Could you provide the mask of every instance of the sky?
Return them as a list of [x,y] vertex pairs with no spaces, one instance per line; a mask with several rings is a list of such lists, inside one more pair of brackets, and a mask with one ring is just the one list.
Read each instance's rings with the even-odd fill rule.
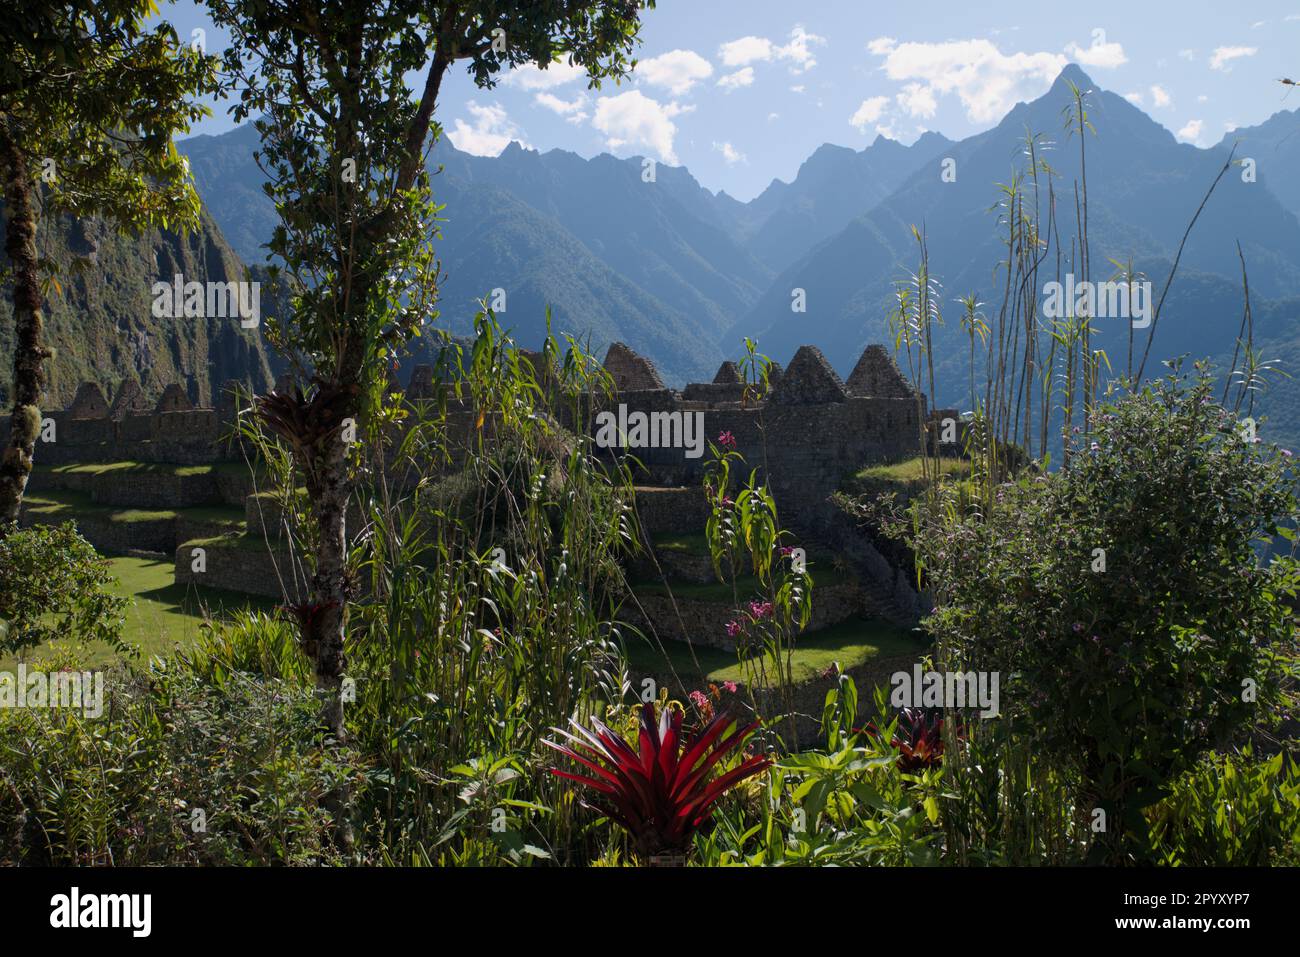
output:
[[[658,8],[644,13],[637,68],[629,79],[591,91],[580,71],[559,63],[544,71],[531,66],[516,71],[492,89],[478,89],[461,66],[445,79],[437,114],[455,147],[480,155],[496,155],[512,140],[536,150],[564,149],[589,157],[605,152],[686,166],[701,184],[748,202],[775,178],[791,181],[803,161],[823,142],[863,149],[880,134],[909,144],[928,129],[958,140],[994,126],[1015,103],[1042,95],[1066,63],[1077,62],[1099,87],[1124,95],[1185,142],[1208,148],[1236,127],[1256,125],[1278,111],[1300,108],[1300,88],[1278,84],[1279,77],[1300,80],[1300,0],[1239,0],[1227,4],[1196,0],[1095,0],[1082,9],[999,0],[883,3],[872,0],[659,0]],[[190,0],[160,7],[184,38],[201,28],[208,52],[219,52],[228,40]],[[194,132],[219,133],[234,127],[223,103]]]

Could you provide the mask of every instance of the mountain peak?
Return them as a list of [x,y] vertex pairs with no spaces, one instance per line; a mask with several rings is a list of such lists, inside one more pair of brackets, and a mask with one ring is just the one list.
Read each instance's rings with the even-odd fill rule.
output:
[[1064,67],[1053,83],[1053,89],[1065,86],[1067,82],[1071,82],[1082,90],[1096,88],[1096,85],[1078,64],[1071,62]]

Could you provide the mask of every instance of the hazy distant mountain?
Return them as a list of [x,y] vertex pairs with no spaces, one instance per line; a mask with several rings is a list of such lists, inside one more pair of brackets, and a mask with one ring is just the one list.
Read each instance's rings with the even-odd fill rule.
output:
[[[837,233],[852,217],[881,201],[908,175],[951,143],[937,134],[928,134],[910,148],[882,137],[861,152],[825,145],[805,163],[791,184],[777,180],[749,205],[703,188],[685,168],[656,164],[653,181],[646,182],[642,158],[618,159],[604,153],[589,160],[559,149],[541,153],[512,144],[498,157],[479,157],[458,150],[448,138],[437,144],[430,157],[436,200],[446,204],[438,248],[447,278],[441,293],[439,322],[458,332],[468,331],[477,300],[497,287],[507,290],[507,314],[501,317],[529,345],[535,345],[549,304],[555,329],[587,338],[598,351],[616,338],[631,343],[655,360],[668,381],[678,383],[711,375],[722,359],[726,332],[754,306],[774,275],[819,240]],[[264,262],[264,248],[277,220],[253,156],[259,140],[251,123],[224,135],[195,137],[177,145],[190,159],[198,190],[236,249],[249,262]]]
[[[932,163],[910,176],[891,196],[782,272],[755,306],[731,331],[756,337],[762,349],[780,360],[805,341],[819,345],[841,372],[848,370],[866,341],[883,341],[895,282],[917,266],[910,225],[926,228],[932,274],[942,281],[949,322],[936,349],[942,364],[963,372],[950,378],[953,393],[939,398],[957,402],[964,371],[955,297],[974,291],[995,311],[1002,293],[993,269],[1002,254],[1004,232],[991,208],[999,199],[999,185],[1011,182],[1013,168],[1022,167],[1026,132],[1042,133],[1052,146],[1045,156],[1059,176],[1054,180],[1061,242],[1068,251],[1074,223],[1074,182],[1080,178],[1079,141],[1064,129],[1062,112],[1070,98],[1067,80],[1092,90],[1088,112],[1097,132],[1086,139],[1090,245],[1094,279],[1107,279],[1114,270],[1107,258],[1134,258],[1137,268],[1148,273],[1158,296],[1185,228],[1223,164],[1223,153],[1178,143],[1172,135],[1123,98],[1097,89],[1079,67],[1070,65],[1040,100],[1018,104],[996,128],[948,147],[943,153],[956,161],[956,182],[942,182],[940,164]],[[1207,356],[1231,348],[1240,317],[1240,271],[1234,242],[1240,240],[1249,266],[1252,294],[1258,300],[1300,295],[1300,221],[1266,188],[1242,182],[1239,169],[1226,174],[1192,233],[1153,345],[1155,359],[1186,352]],[[1103,331],[1103,343],[1113,361],[1127,350],[1127,328],[1118,320]],[[791,312],[791,289],[806,290],[807,314]],[[1044,179],[1039,196],[1045,210],[1049,199]],[[1192,296],[1197,289],[1215,288],[1215,296]]]
[[[476,300],[499,286],[508,292],[506,321],[527,345],[535,345],[549,304],[556,330],[589,339],[596,351],[619,338],[653,358],[673,385],[707,376],[749,336],[781,362],[802,342],[817,343],[844,373],[867,343],[884,341],[894,284],[917,265],[911,225],[927,231],[933,275],[941,281],[950,322],[936,346],[940,368],[953,391],[966,378],[954,298],[973,291],[995,311],[1001,292],[994,275],[1004,237],[994,205],[1025,159],[1025,137],[1039,134],[1040,157],[1052,165],[1060,246],[1068,250],[1073,236],[1076,180],[1082,188],[1078,139],[1063,127],[1069,80],[1090,91],[1089,117],[1097,132],[1085,138],[1092,278],[1107,279],[1114,269],[1107,260],[1132,258],[1160,292],[1187,224],[1225,160],[1224,146],[1205,151],[1182,143],[1127,100],[1097,88],[1078,66],[1070,65],[1043,97],[1014,107],[997,127],[957,143],[930,132],[909,147],[881,137],[862,151],[825,144],[812,154],[789,184],[778,179],[748,204],[702,187],[685,168],[657,164],[653,182],[645,182],[643,160],[526,150],[513,143],[498,158],[469,155],[444,138],[431,153],[435,197],[446,205],[439,249],[446,274],[438,322],[460,333],[468,330]],[[1300,114],[1292,111],[1233,135],[1257,161],[1258,183],[1244,183],[1237,167],[1225,175],[1188,243],[1153,346],[1153,356],[1230,354],[1242,307],[1236,240],[1242,243],[1256,306],[1300,296],[1300,183],[1285,173],[1300,155]],[[252,158],[257,133],[248,126],[225,135],[184,140],[201,196],[243,257],[259,262],[276,217]],[[1101,341],[1118,370],[1127,362],[1127,327],[1118,320]],[[792,290],[806,293],[807,313],[791,312]],[[955,182],[941,179],[944,160],[955,162]],[[1048,178],[1043,174],[1037,201],[1048,208]],[[939,401],[960,403],[961,396],[941,390]]]
[[937,132],[926,132],[910,147],[880,136],[869,147],[859,151],[824,143],[803,163],[791,184],[777,179],[745,208],[738,218],[749,250],[776,273],[806,254],[815,244],[840,232],[851,220],[877,206],[910,176],[939,157],[953,142]]
[[1253,127],[1240,128],[1226,134],[1218,146],[1221,150],[1237,145],[1237,158],[1255,159],[1258,181],[1273,193],[1287,209],[1300,217],[1300,114],[1300,109],[1288,111],[1279,111],[1263,123]]

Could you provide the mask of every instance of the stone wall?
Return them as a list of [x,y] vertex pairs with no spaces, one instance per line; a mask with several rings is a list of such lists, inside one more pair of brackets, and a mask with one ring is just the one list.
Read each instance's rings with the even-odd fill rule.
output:
[[[735,650],[735,640],[727,635],[725,626],[740,614],[731,602],[692,599],[654,594],[640,594],[624,603],[621,614],[625,620],[662,639],[680,641],[727,650]],[[811,632],[832,626],[860,614],[863,610],[861,595],[855,583],[841,583],[826,585],[815,585],[813,591],[813,612],[807,631]],[[742,604],[752,597],[741,593]]]

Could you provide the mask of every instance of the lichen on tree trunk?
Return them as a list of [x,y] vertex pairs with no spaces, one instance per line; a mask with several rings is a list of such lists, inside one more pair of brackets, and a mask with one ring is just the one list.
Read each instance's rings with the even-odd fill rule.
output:
[[318,538],[315,572],[312,581],[312,602],[321,610],[314,620],[314,633],[311,637],[315,653],[315,669],[318,689],[324,694],[323,719],[331,734],[342,744],[346,739],[343,713],[342,682],[346,666],[344,647],[345,615],[347,599],[347,573],[346,507],[349,493],[347,470],[347,446],[338,430],[324,440],[328,444],[322,456],[315,464],[315,474],[309,488]]
[[13,293],[15,333],[12,415],[8,445],[0,455],[0,535],[17,520],[22,499],[31,470],[35,446],[41,427],[40,401],[45,382],[44,361],[50,354],[43,344],[42,298],[37,270],[37,253],[35,240],[36,220],[32,183],[26,158],[14,137],[9,118],[0,118],[0,166],[3,170],[6,208],[5,249],[13,271]]

